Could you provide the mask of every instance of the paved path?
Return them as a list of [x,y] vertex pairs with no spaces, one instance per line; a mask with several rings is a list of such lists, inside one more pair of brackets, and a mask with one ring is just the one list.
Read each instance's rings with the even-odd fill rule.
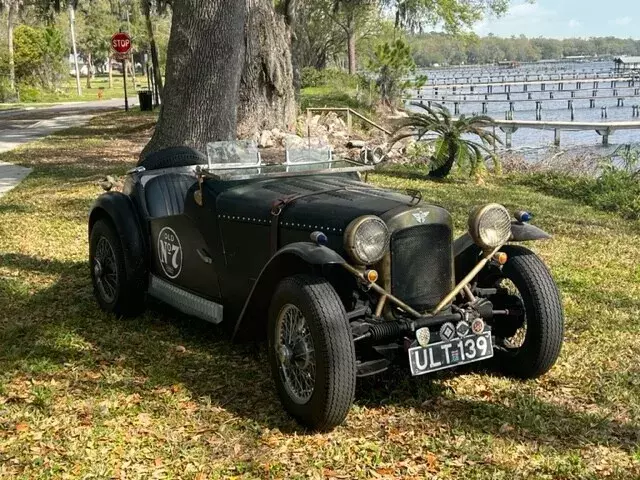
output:
[[[124,107],[122,99],[112,100],[71,103],[42,108],[28,108],[5,111],[0,111],[0,153],[8,151],[28,143],[45,137],[57,131],[84,125],[93,117],[104,112]],[[26,168],[0,161],[0,198],[13,188],[30,173],[31,169]],[[134,105],[134,99],[129,99],[130,106]]]

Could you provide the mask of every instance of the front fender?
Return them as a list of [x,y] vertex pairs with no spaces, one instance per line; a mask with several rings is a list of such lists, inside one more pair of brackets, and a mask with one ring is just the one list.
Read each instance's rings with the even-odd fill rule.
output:
[[[480,248],[474,242],[469,233],[466,233],[454,241],[454,253],[456,274],[456,278],[460,279],[466,275],[478,262],[478,258],[481,252]],[[538,227],[529,224],[514,221],[512,224],[512,235],[509,243],[515,242],[536,241],[551,239],[552,236]]]
[[147,246],[140,226],[140,222],[132,201],[129,196],[119,192],[109,192],[99,196],[91,208],[89,216],[88,231],[89,237],[94,224],[100,219],[107,219],[112,223],[122,242],[123,252],[126,257],[127,275],[131,278],[139,278],[144,279],[146,270]]
[[308,242],[298,242],[286,246],[277,252],[264,267],[254,285],[237,320],[233,333],[233,340],[259,337],[263,335],[264,318],[269,306],[271,298],[280,280],[287,277],[301,273],[322,272],[326,266],[338,265],[346,263],[345,259],[331,249]]

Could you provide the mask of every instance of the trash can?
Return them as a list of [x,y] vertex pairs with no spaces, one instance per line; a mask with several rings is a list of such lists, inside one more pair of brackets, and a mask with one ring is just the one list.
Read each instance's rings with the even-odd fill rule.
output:
[[153,93],[149,90],[140,90],[138,92],[140,107],[141,111],[153,111]]

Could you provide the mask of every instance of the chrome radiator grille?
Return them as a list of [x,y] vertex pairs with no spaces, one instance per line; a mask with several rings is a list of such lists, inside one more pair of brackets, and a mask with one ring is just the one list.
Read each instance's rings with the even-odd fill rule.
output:
[[392,293],[419,311],[425,311],[436,306],[454,287],[453,258],[452,245],[453,241],[451,228],[445,224],[429,224],[407,228],[394,232],[391,238],[391,277]]

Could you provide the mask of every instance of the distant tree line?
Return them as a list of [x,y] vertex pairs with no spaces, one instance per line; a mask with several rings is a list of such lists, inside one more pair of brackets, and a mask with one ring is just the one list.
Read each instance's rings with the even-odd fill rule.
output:
[[640,40],[622,39],[613,37],[571,38],[560,40],[540,37],[536,38],[518,37],[502,38],[491,35],[485,37],[465,36],[457,36],[441,33],[429,33],[425,34],[413,35],[409,39],[415,61],[418,66],[473,64],[489,64],[504,61],[531,62],[542,60],[560,59],[573,56],[591,56],[640,55]]

